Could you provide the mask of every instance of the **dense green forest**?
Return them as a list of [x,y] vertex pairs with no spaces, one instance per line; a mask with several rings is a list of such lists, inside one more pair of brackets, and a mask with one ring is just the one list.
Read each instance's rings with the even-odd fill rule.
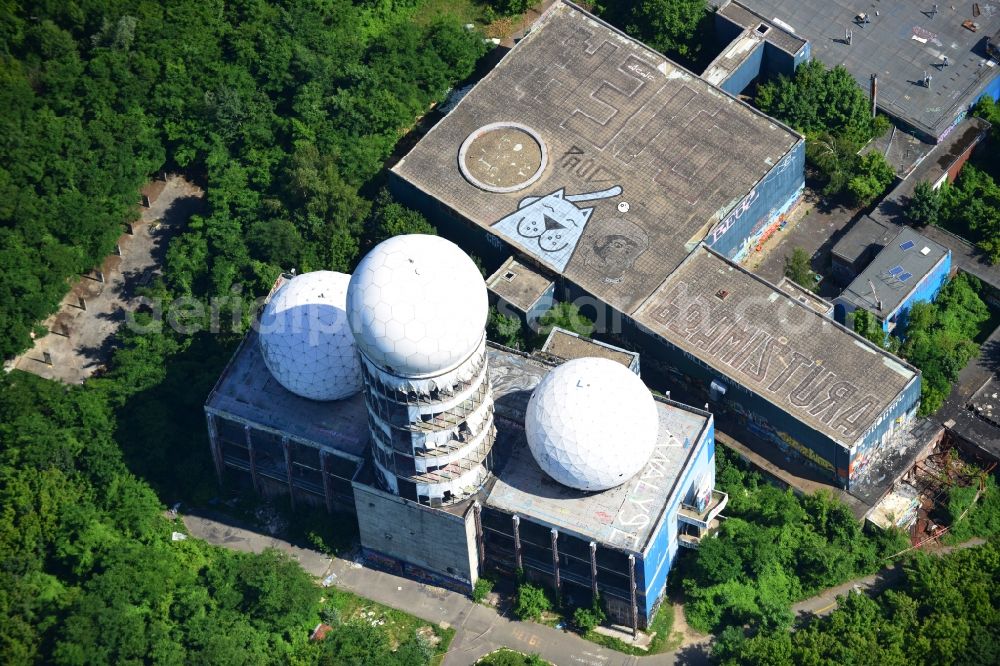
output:
[[789,489],[778,489],[725,447],[716,447],[716,486],[731,497],[718,536],[704,541],[687,559],[683,559],[671,584],[680,583],[686,597],[685,611],[690,624],[701,631],[717,632],[728,626],[749,626],[757,630],[786,630],[792,623],[791,603],[850,579],[880,569],[884,558],[909,546],[907,537],[897,532],[866,534],[846,504],[826,492],[798,496]]
[[135,204],[139,186],[156,169],[180,170],[206,187],[208,206],[169,247],[163,274],[145,293],[154,298],[225,296],[236,326],[182,336],[168,327],[150,326],[143,335],[123,329],[108,374],[72,389],[17,372],[0,378],[0,617],[0,651],[6,663],[351,663],[361,649],[371,664],[423,664],[430,652],[413,637],[393,637],[345,618],[343,637],[319,647],[306,639],[323,612],[319,589],[297,565],[275,554],[255,556],[225,552],[194,540],[171,541],[176,526],[162,516],[161,500],[205,502],[216,494],[200,406],[249,320],[255,296],[265,292],[281,268],[349,270],[365,246],[396,232],[430,229],[425,220],[381,194],[380,171],[400,138],[458,82],[469,76],[487,48],[480,34],[462,27],[471,17],[451,12],[451,3],[410,0],[330,0],[320,3],[87,0],[7,5],[0,14],[0,98],[4,106],[0,166],[0,354],[7,356],[25,348],[30,330],[59,302],[71,278],[109,252]]
[[715,659],[725,665],[812,664],[819,666],[850,664],[878,664],[884,666],[899,666],[1000,663],[1000,588],[995,584],[1000,577],[1000,543],[994,539],[986,545],[938,557],[919,553],[906,564],[903,583],[873,599],[858,593],[850,593],[830,615],[807,623],[795,631],[762,632],[748,637],[741,627],[730,627],[720,635],[713,650]]
[[456,82],[470,75],[486,48],[480,34],[463,29],[460,17],[426,10],[419,0],[332,0],[322,3],[243,1],[127,2],[116,0],[9,5],[0,16],[0,105],[4,108],[0,168],[0,354],[5,357],[24,349],[34,324],[52,311],[67,289],[67,280],[97,264],[112,248],[137,199],[138,188],[151,173],[162,168],[181,170],[206,184],[210,209],[171,250],[168,287],[176,293],[223,293],[239,282],[260,288],[272,280],[278,267],[348,269],[368,240],[365,224],[374,211],[369,189],[400,137]]

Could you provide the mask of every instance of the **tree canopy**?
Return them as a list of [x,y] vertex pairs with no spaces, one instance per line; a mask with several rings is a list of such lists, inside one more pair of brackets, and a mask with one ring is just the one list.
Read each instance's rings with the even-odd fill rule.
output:
[[792,623],[791,603],[860,574],[877,570],[884,555],[899,551],[907,540],[893,532],[868,536],[847,506],[826,492],[799,496],[766,483],[757,472],[751,471],[724,447],[716,447],[716,484],[731,497],[717,537],[704,540],[686,561],[682,561],[678,572],[687,600],[685,611],[690,624],[699,630],[718,632],[729,626],[751,625],[756,631],[786,630]]
[[807,136],[806,155],[808,163],[816,170],[825,194],[832,195],[847,191],[856,205],[867,205],[881,194],[893,178],[892,168],[879,153],[871,152],[861,158],[857,153],[867,142],[885,132],[890,125],[884,116],[872,117],[870,103],[866,94],[843,65],[829,69],[817,59],[799,65],[793,77],[781,76],[758,86],[755,103],[764,112],[786,123]]
[[649,46],[670,56],[680,59],[682,63],[690,64],[703,49],[711,17],[705,0],[605,0],[594,3],[594,11],[599,15]]
[[403,135],[473,69],[486,48],[480,34],[464,29],[462,19],[419,2],[329,0],[325,3],[172,0],[162,3],[98,0],[12,5],[0,17],[3,137],[0,154],[0,354],[8,356],[26,347],[29,330],[61,300],[72,277],[108,253],[133,211],[142,181],[159,169],[182,170],[205,187],[208,208],[170,242],[161,274],[142,293],[167,304],[182,296],[220,303],[222,330],[184,334],[138,312],[137,326],[120,330],[108,372],[71,388],[18,372],[0,375],[0,617],[0,653],[8,664],[53,663],[355,663],[358,642],[373,647],[364,657],[371,664],[427,664],[430,652],[416,636],[389,640],[374,628],[345,617],[342,638],[325,645],[307,641],[320,616],[320,590],[298,564],[275,552],[254,555],[221,550],[194,539],[171,540],[181,525],[164,517],[161,499],[201,504],[217,496],[202,412],[205,397],[255,314],[255,298],[266,293],[282,268],[349,270],[363,248],[393,233],[432,231],[424,219],[380,192],[382,168]]
[[966,238],[975,244],[992,264],[1000,263],[1000,184],[985,170],[967,162],[953,185],[942,185],[939,196],[940,203],[937,223],[943,227]]
[[3,135],[18,139],[0,144],[0,356],[9,357],[28,346],[33,325],[55,310],[72,278],[96,265],[112,250],[125,222],[134,217],[139,187],[154,171],[181,169],[203,181],[211,209],[171,251],[171,286],[193,293],[205,289],[224,293],[235,283],[269,281],[277,268],[349,270],[363,245],[394,229],[427,229],[418,219],[368,199],[360,190],[376,178],[400,137],[459,81],[470,75],[486,48],[481,36],[448,13],[435,19],[418,0],[308,3],[263,1],[135,3],[103,0],[26,6],[5,13],[0,28],[4,49],[0,64]]
[[1000,573],[1000,544],[994,539],[985,545],[940,556],[917,553],[904,568],[905,578],[901,584],[873,599],[861,593],[852,593],[840,598],[837,609],[827,616],[809,622],[795,631],[762,632],[748,638],[740,627],[732,627],[720,636],[712,652],[716,660],[724,665],[813,664],[820,666],[846,664],[880,664],[892,666],[999,663],[1000,653],[1000,590],[995,583]]
[[976,278],[962,272],[942,288],[935,301],[914,304],[910,310],[901,337],[905,340],[899,353],[922,372],[920,415],[931,414],[941,407],[958,375],[972,357],[978,353],[979,347],[975,340],[982,332],[982,325],[990,319],[989,310],[978,294],[982,286]]
[[794,281],[801,286],[811,291],[815,290],[816,283],[815,278],[816,274],[811,268],[811,257],[803,248],[794,248],[791,255],[787,255],[784,260],[784,275]]

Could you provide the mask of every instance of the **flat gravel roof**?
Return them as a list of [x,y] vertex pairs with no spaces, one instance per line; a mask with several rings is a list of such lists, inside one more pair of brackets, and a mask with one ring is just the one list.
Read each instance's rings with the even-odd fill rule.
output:
[[624,313],[631,313],[709,232],[801,139],[796,133],[732,97],[621,32],[568,3],[556,2],[534,25],[531,30],[393,169],[395,174],[456,212]]

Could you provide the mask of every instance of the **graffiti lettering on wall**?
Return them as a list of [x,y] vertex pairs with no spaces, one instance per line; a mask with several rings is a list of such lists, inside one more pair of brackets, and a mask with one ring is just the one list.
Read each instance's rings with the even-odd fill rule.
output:
[[[914,416],[916,410],[912,410],[893,419],[878,438],[869,436],[884,423],[886,416],[881,418],[870,428],[866,431],[861,443],[853,454],[850,462],[848,474],[852,481],[859,479],[869,471],[877,453],[889,444],[895,436]],[[891,413],[898,405],[900,401],[896,400],[886,413]]]
[[[797,152],[793,149],[764,178],[729,214],[710,231],[705,241],[709,246],[715,245],[743,216],[756,202],[759,197],[759,191],[769,192],[772,181],[781,176],[793,163],[793,158]],[[778,210],[771,209],[769,213],[758,220],[754,229],[747,236],[753,240],[763,227],[777,214],[786,213],[798,198],[797,192]],[[741,256],[749,250],[747,245],[740,252]]]
[[784,453],[788,454],[790,449],[802,457],[807,462],[825,471],[831,472],[835,469],[833,464],[788,434],[773,427],[766,418],[755,412],[747,411],[739,402],[726,400],[725,403],[729,410],[738,414],[745,419],[748,430],[757,436],[776,445]]
[[878,407],[878,400],[872,395],[862,394],[856,385],[827,370],[821,359],[813,359],[797,350],[788,338],[777,336],[748,322],[723,302],[712,304],[700,296],[691,297],[686,282],[678,281],[668,294],[659,297],[650,312],[652,318],[673,333],[712,356],[718,365],[724,365],[740,375],[759,392],[809,415],[843,434],[850,441],[854,441]]
[[717,242],[749,209],[758,197],[757,189],[754,189],[730,212],[725,219],[713,228],[708,237],[707,242],[711,245]]

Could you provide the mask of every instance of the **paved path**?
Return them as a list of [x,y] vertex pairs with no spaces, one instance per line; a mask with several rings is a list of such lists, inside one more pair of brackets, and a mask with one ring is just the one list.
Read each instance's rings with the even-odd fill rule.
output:
[[[333,585],[385,605],[398,609],[435,624],[454,627],[456,635],[444,660],[445,666],[465,666],[502,646],[526,653],[535,653],[558,666],[616,666],[696,664],[708,664],[706,649],[710,636],[670,653],[639,657],[628,655],[593,644],[572,633],[530,622],[521,622],[501,616],[493,608],[474,603],[464,595],[361,566],[349,560],[328,557],[315,551],[298,547],[278,538],[207,516],[184,515],[182,519],[190,534],[214,545],[247,552],[260,552],[267,548],[276,548],[289,554],[316,578],[330,578]],[[897,566],[838,585],[792,606],[795,616],[826,615],[837,606],[836,598],[854,589],[875,595],[903,575]],[[983,539],[972,539],[965,543],[932,551],[939,555],[958,549],[983,545]]]
[[[81,277],[65,296],[57,312],[42,322],[51,333],[36,340],[33,347],[12,361],[13,367],[47,378],[78,385],[101,369],[110,356],[115,333],[125,320],[125,313],[135,309],[134,297],[136,289],[149,280],[162,264],[170,237],[186,224],[188,218],[203,205],[203,192],[182,177],[170,176],[166,183],[159,182],[163,187],[149,208],[142,209],[141,218],[133,224],[134,234],[122,234],[118,242],[122,254],[106,257],[101,267],[106,281],[101,283],[96,277]],[[85,299],[86,310],[79,306],[80,299]]]
[[348,560],[327,557],[317,552],[295,546],[283,540],[207,516],[184,515],[182,519],[190,534],[215,545],[247,552],[260,552],[267,548],[276,548],[285,552],[301,563],[304,569],[320,579],[333,575],[332,583],[340,588],[411,614],[430,622],[454,627],[458,631],[444,662],[445,666],[463,666],[474,663],[480,657],[501,647],[506,647],[526,653],[536,653],[558,666],[632,666],[639,663],[653,665],[708,664],[702,644],[689,645],[675,652],[639,658],[605,648],[585,640],[573,633],[530,622],[521,622],[500,616],[493,608],[474,603],[466,596],[358,565]]

